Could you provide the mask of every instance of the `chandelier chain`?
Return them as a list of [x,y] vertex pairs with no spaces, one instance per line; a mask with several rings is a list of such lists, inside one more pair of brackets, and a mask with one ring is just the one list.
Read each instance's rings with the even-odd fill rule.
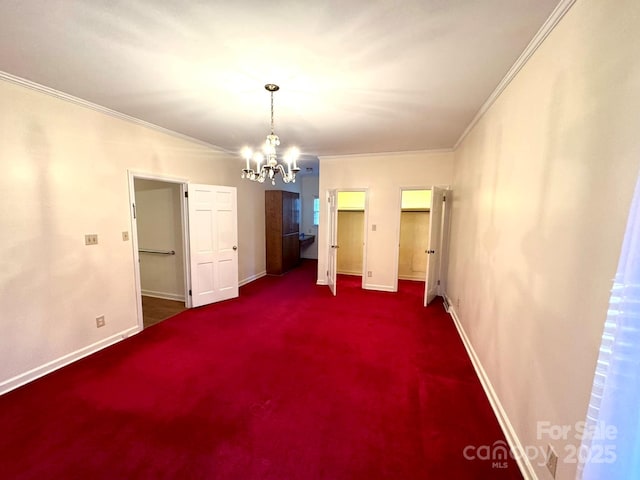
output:
[[271,98],[271,135],[274,135],[274,98],[273,91],[270,92]]

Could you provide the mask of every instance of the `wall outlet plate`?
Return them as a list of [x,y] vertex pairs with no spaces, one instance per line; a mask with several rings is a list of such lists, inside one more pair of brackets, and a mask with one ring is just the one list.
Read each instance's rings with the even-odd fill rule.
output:
[[100,328],[105,326],[106,324],[105,318],[104,315],[103,315],[96,317],[96,328]]
[[129,232],[127,231],[123,231],[122,234],[122,240],[124,241],[128,241],[129,239]]

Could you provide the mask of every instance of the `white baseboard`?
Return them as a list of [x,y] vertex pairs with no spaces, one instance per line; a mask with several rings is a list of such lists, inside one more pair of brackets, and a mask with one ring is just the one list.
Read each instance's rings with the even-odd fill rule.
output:
[[319,285],[324,286],[328,285],[328,283],[326,279],[318,279],[316,283],[316,285]]
[[149,290],[141,289],[141,295],[156,298],[171,300],[184,302],[185,300],[184,295],[177,294],[164,292],[153,291]]
[[37,367],[0,383],[0,395],[4,394],[74,362],[80,359],[121,341],[141,331],[140,326],[135,326],[92,344]]
[[241,286],[245,285],[265,276],[266,276],[266,270],[253,275],[247,277],[239,282],[239,286]]
[[380,291],[389,292],[394,292],[396,291],[393,286],[383,285],[369,284],[365,284],[363,288],[363,289],[368,290]]
[[527,456],[520,453],[525,451],[493,387],[491,382],[478,357],[461,323],[456,311],[450,298],[445,294],[445,299],[449,306],[448,312],[452,317],[457,330],[461,338],[483,388],[501,428],[512,451],[516,453],[515,458],[522,474],[525,480],[539,480]]
[[426,278],[426,272],[425,275],[421,277],[412,277],[403,275],[399,275],[398,278],[400,280],[418,281],[425,282]]

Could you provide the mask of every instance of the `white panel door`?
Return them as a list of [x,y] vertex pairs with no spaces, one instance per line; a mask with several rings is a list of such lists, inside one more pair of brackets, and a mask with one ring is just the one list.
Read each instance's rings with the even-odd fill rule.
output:
[[337,265],[337,195],[336,190],[328,190],[328,233],[329,240],[327,281],[330,289],[334,296],[336,295]]
[[430,215],[429,238],[429,243],[427,261],[426,283],[425,287],[424,306],[427,306],[438,294],[438,284],[440,268],[441,246],[443,204],[444,190],[436,187],[432,187],[432,201]]
[[215,244],[216,248],[217,282],[218,301],[238,297],[238,260],[237,245],[238,241],[237,234],[237,192],[235,187],[215,186],[215,206],[216,214],[217,236]]
[[213,186],[209,185],[189,184],[188,194],[190,265],[192,306],[195,307],[238,296],[237,231],[236,189],[232,187]]

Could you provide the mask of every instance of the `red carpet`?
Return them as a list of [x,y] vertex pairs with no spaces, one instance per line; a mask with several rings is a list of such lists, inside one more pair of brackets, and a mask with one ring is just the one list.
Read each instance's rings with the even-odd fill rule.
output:
[[515,460],[509,459],[508,468],[492,468],[492,460],[466,460],[463,454],[465,446],[489,446],[504,439],[452,322],[440,303],[422,308],[423,283],[401,282],[399,294],[360,290],[358,278],[340,278],[337,298],[331,297],[327,287],[315,286],[315,262],[310,262],[282,277],[266,277],[242,288],[239,299],[188,311],[150,328],[133,337],[8,394],[0,397],[0,479],[231,479],[235,480],[446,479],[521,479]]

